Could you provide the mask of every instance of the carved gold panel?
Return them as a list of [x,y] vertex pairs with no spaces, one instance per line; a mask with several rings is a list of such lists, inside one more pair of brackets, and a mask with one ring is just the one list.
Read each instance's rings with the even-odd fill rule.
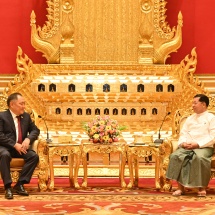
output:
[[175,51],[181,46],[182,40],[182,27],[183,21],[181,12],[178,16],[178,26],[171,29],[165,19],[166,5],[167,1],[163,0],[77,0],[47,0],[48,10],[48,20],[43,27],[36,27],[36,14],[32,12],[31,17],[32,35],[31,40],[32,44],[37,50],[42,52],[48,61],[48,63],[54,63],[69,64],[73,63],[84,64],[88,63],[93,64],[136,64],[137,62],[141,64],[164,64],[170,53]]

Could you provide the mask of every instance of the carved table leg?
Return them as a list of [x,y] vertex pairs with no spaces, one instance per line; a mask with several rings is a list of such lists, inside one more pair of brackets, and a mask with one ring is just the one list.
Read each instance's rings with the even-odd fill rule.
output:
[[156,189],[161,189],[161,185],[159,176],[160,174],[160,169],[159,171],[160,164],[160,160],[159,155],[156,155],[155,153],[155,185]]
[[83,180],[82,187],[86,188],[87,186],[87,153],[83,153],[82,155],[82,159],[83,165],[84,175]]
[[77,189],[81,188],[80,187],[78,181],[78,174],[80,163],[80,154],[75,154],[76,161],[75,165],[74,174],[74,187]]
[[49,188],[52,192],[54,189],[54,172],[53,161],[53,157],[50,153],[49,157],[49,161],[50,175],[50,183]]
[[135,177],[134,186],[138,186],[139,176],[139,161],[137,157],[135,155],[134,160],[135,173]]
[[123,153],[123,151],[120,155],[120,161],[119,166],[120,164],[119,169],[119,176],[121,184],[121,187],[124,188],[126,187],[126,185],[124,177],[125,170],[126,160],[126,153]]
[[130,178],[129,184],[127,186],[128,188],[132,188],[133,186],[133,182],[134,178],[133,173],[133,167],[132,160],[133,162],[133,157],[129,152],[128,155],[128,166],[129,170]]
[[72,154],[70,155],[68,155],[69,170],[69,176],[70,186],[72,187],[74,184],[73,175],[73,171],[74,159],[74,155]]

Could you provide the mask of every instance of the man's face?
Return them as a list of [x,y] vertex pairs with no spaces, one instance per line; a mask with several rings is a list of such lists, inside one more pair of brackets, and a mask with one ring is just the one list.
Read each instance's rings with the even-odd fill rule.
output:
[[199,101],[199,97],[193,99],[192,107],[195,113],[200,114],[198,113],[202,113],[207,110],[207,108],[205,102],[201,102]]
[[18,95],[17,100],[12,100],[10,103],[10,109],[14,114],[19,115],[23,114],[25,109],[25,101],[23,97]]

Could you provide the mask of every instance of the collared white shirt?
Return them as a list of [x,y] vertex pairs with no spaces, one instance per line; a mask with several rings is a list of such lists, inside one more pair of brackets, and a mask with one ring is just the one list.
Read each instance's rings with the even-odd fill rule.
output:
[[10,110],[11,113],[14,121],[16,132],[16,143],[18,140],[18,122],[17,115],[15,114]]
[[198,143],[198,144],[200,148],[207,147],[212,147],[215,142],[215,115],[206,111],[205,112],[198,114],[194,114],[188,117],[184,124],[180,133],[180,136],[178,144],[179,145],[186,141],[186,143],[193,142]]

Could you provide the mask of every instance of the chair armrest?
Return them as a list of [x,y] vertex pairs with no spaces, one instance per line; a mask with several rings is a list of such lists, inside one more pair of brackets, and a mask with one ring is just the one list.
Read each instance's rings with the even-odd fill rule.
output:
[[45,139],[39,138],[38,141],[37,141],[34,143],[36,148],[37,148],[37,153],[39,157],[39,162],[37,166],[38,171],[39,170],[38,174],[39,182],[39,188],[42,192],[43,191],[47,190],[47,186],[49,175],[49,157],[48,152],[49,154],[49,148],[47,143]]
[[178,148],[178,139],[171,139],[172,148],[172,152],[176,151]]
[[168,138],[164,139],[164,140],[162,144],[160,144],[159,149],[159,154],[162,161],[161,163],[164,165],[165,164],[167,163],[164,161],[168,160],[169,162],[169,157],[172,152],[173,152],[173,148],[174,140],[173,142],[172,138]]
[[34,142],[31,146],[30,148],[32,149],[38,154],[39,158],[39,165],[38,165],[40,169],[45,169],[49,166],[48,161],[48,154],[49,148],[47,143],[45,139],[39,138],[38,140],[34,141]]
[[48,152],[49,148],[47,143],[45,139],[40,138],[38,139],[37,148],[37,154],[40,156],[48,155]]
[[167,138],[165,139],[164,139],[163,143],[159,145],[159,175],[161,188],[164,190],[171,190],[172,185],[168,179],[166,179],[166,172],[168,167],[170,154],[173,152],[173,139],[171,138]]
[[37,154],[38,142],[40,141],[36,140],[30,145],[29,149],[31,149],[35,151]]

